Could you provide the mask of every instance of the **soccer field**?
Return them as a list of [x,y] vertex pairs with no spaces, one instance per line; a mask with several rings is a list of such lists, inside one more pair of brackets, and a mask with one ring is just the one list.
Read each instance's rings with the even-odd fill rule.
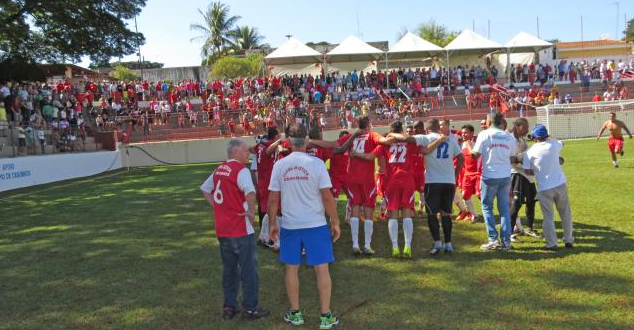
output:
[[[250,323],[241,320],[223,321],[220,316],[222,307],[221,264],[217,241],[213,232],[213,212],[197,189],[213,169],[213,164],[135,168],[90,178],[47,185],[0,194],[3,206],[0,221],[0,329],[291,329],[281,319],[288,306],[283,283],[283,268],[272,251],[259,248],[261,306],[271,309],[270,317]],[[352,257],[349,227],[342,223],[342,239],[334,245],[336,262],[331,265],[333,284],[332,310],[341,316],[341,329],[634,329],[634,143],[626,140],[626,154],[617,170],[612,167],[605,140],[566,141],[563,153],[575,228],[575,248],[549,252],[542,252],[543,240],[525,237],[511,252],[481,252],[479,246],[487,240],[484,225],[459,222],[454,225],[454,254],[431,257],[426,253],[431,241],[426,223],[416,219],[413,243],[413,260],[392,260],[386,222],[375,223],[373,246],[378,253],[372,257]],[[301,328],[318,329],[318,301],[314,273],[309,267],[301,270],[301,303],[307,323]],[[541,228],[541,212],[537,206],[537,228]],[[343,220],[344,204],[340,202],[339,211]]]

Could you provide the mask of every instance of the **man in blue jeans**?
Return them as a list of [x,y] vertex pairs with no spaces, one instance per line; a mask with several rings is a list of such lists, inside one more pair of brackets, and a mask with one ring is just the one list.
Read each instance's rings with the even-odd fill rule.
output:
[[[476,158],[482,156],[482,171],[481,188],[482,208],[488,236],[488,242],[482,245],[481,249],[487,251],[502,249],[511,250],[511,236],[512,230],[511,225],[509,200],[511,181],[511,164],[516,162],[516,145],[514,137],[500,128],[503,124],[504,118],[501,113],[496,113],[493,117],[492,126],[479,134],[471,154]],[[496,227],[493,205],[496,198],[501,225],[501,232],[499,236]]]
[[222,281],[224,300],[222,317],[226,320],[232,319],[238,312],[237,303],[238,285],[242,284],[242,319],[253,320],[269,315],[269,311],[258,307],[258,287],[259,283],[255,238],[253,224],[255,213],[255,189],[249,171],[245,166],[249,157],[249,148],[243,140],[233,139],[227,143],[227,154],[228,160],[217,167],[213,173],[200,187],[206,200],[214,207],[216,235],[220,244],[220,250],[223,267]]

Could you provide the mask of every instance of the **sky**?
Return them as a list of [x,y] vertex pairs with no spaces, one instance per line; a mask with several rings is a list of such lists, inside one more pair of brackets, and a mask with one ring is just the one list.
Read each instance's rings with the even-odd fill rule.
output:
[[[387,41],[392,45],[396,42],[399,32],[405,29],[413,32],[420,23],[433,19],[453,31],[475,28],[475,32],[502,44],[521,31],[537,36],[537,18],[539,18],[539,37],[545,40],[578,41],[582,39],[582,16],[583,20],[583,40],[594,40],[603,37],[613,39],[617,30],[617,7],[614,0],[584,0],[570,1],[554,0],[506,1],[492,0],[486,1],[428,0],[410,1],[346,0],[296,1],[286,0],[223,0],[230,8],[231,14],[242,16],[237,25],[255,26],[265,38],[264,42],[275,48],[284,43],[289,34],[304,42],[326,41],[330,43],[338,43],[349,35],[354,34],[366,41]],[[146,42],[141,48],[141,53],[145,60],[164,63],[164,67],[197,66],[201,61],[200,50],[203,42],[189,42],[199,34],[190,30],[190,24],[204,22],[197,9],[204,9],[212,2],[208,0],[149,0],[137,19],[138,29],[146,37]],[[619,1],[618,28],[618,38],[622,38],[622,32],[625,28],[625,18],[630,19],[634,17],[634,0]],[[139,60],[134,53],[122,60]],[[87,67],[90,61],[86,59],[79,64]],[[130,21],[129,26],[134,30],[134,21]]]

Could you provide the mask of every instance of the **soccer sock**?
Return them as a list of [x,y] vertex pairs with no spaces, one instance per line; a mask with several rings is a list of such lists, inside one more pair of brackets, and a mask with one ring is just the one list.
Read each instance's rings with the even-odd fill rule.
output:
[[461,212],[466,211],[466,207],[464,205],[464,201],[459,191],[458,192],[457,188],[454,197],[454,202],[457,206]]
[[398,248],[398,221],[395,219],[389,219],[388,224],[388,229],[393,248]]
[[350,220],[351,232],[352,238],[353,248],[359,248],[359,218],[357,217],[351,217]]
[[373,221],[371,220],[365,220],[364,222],[365,242],[365,248],[368,249],[371,247],[372,238],[373,230]]
[[472,198],[467,199],[469,200],[465,200],[465,203],[467,207],[469,213],[474,214],[472,215],[477,215],[477,211],[475,207],[475,205]]
[[260,240],[267,241],[269,240],[269,219],[268,214],[265,214],[261,222],[261,230],[259,236]]
[[447,243],[451,242],[452,232],[452,224],[453,224],[452,220],[450,216],[443,216],[442,219],[442,226],[444,235],[445,243]]
[[403,227],[405,242],[405,246],[407,247],[411,247],[412,238],[413,234],[413,223],[412,218],[404,218],[403,221]]

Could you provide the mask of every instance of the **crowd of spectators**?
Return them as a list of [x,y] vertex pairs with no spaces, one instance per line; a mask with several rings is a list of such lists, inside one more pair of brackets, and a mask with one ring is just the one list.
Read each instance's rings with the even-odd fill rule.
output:
[[[488,62],[485,66],[459,66],[451,68],[422,68],[364,72],[355,70],[346,74],[335,72],[317,76],[299,75],[279,77],[254,77],[200,81],[189,80],[177,81],[89,81],[73,84],[67,80],[50,83],[0,85],[0,99],[4,104],[0,113],[0,134],[15,133],[21,153],[33,153],[35,144],[52,144],[60,151],[74,151],[82,148],[86,133],[85,123],[98,131],[119,128],[141,131],[149,136],[156,125],[168,125],[179,127],[216,126],[224,136],[236,134],[239,126],[245,134],[260,133],[272,126],[283,127],[295,122],[324,127],[334,120],[334,126],[349,128],[357,115],[368,114],[380,119],[401,119],[407,123],[445,105],[445,98],[452,97],[454,102],[463,96],[467,109],[476,109],[488,105],[490,109],[515,110],[523,113],[532,107],[573,102],[573,94],[560,95],[556,82],[568,79],[573,84],[579,76],[584,86],[589,86],[590,79],[601,79],[604,83],[604,91],[595,95],[593,101],[630,98],[620,76],[634,68],[634,64],[620,61],[567,62],[562,60],[555,66],[536,64],[511,64],[509,87],[482,93],[482,85],[497,86],[498,70]],[[464,91],[464,96],[456,93],[458,87]],[[43,138],[45,129],[52,132]]]

